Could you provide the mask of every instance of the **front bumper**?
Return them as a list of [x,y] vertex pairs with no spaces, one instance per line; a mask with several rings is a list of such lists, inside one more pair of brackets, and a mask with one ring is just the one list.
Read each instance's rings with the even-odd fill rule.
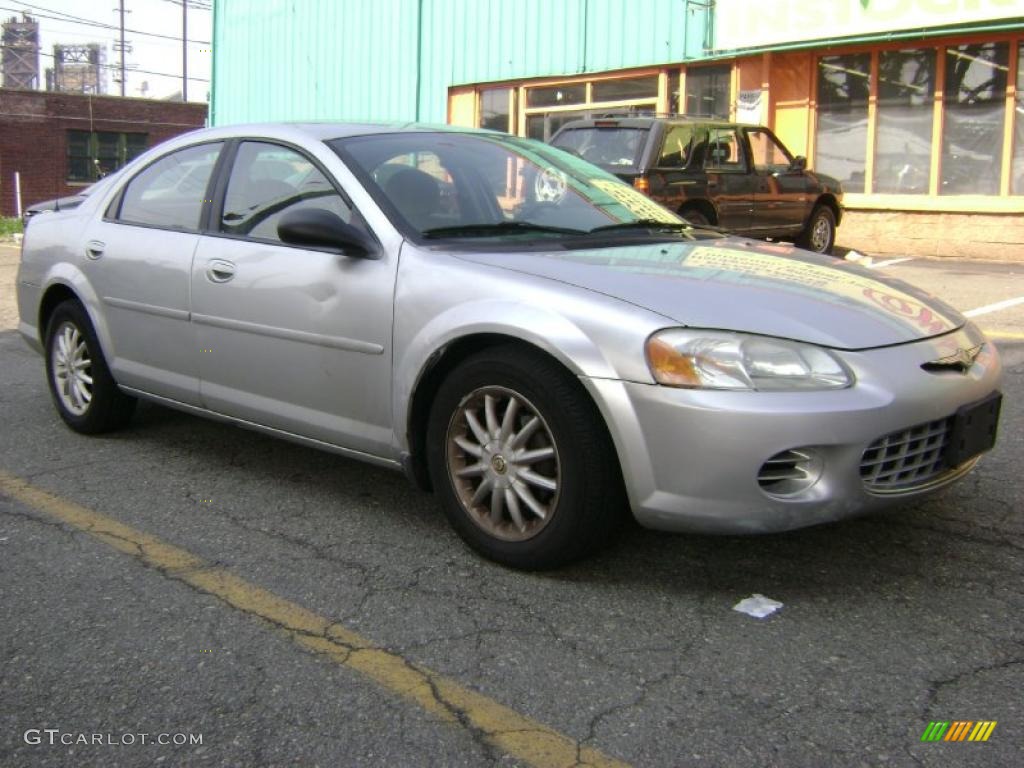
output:
[[[655,529],[709,533],[764,533],[788,530],[832,521],[887,507],[931,492],[965,475],[975,462],[969,461],[914,489],[895,493],[870,492],[862,481],[860,467],[865,450],[882,435],[953,416],[961,406],[983,399],[998,388],[1002,368],[994,347],[967,372],[928,373],[919,366],[950,354],[951,349],[972,347],[984,341],[979,331],[971,325],[959,331],[916,343],[865,351],[839,353],[856,377],[855,385],[849,389],[817,392],[735,392],[681,389],[602,379],[583,379],[606,418],[622,465],[624,480],[635,516],[642,525]],[[757,477],[767,459],[790,449],[810,449],[818,462],[815,482],[797,492],[776,496],[761,488]]]

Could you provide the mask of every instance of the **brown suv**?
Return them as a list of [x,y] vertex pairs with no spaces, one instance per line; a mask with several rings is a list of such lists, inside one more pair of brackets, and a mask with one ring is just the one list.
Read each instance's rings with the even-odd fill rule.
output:
[[817,252],[830,253],[835,241],[835,232],[842,215],[842,190],[838,180],[807,170],[805,157],[794,157],[768,128],[706,119],[626,116],[576,120],[566,124],[552,138],[550,144],[571,152],[616,175],[695,224],[709,224],[746,236],[795,240],[801,246]]

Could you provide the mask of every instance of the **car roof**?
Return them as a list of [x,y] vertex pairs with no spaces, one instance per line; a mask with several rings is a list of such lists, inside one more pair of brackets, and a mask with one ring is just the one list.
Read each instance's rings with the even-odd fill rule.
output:
[[725,118],[686,116],[646,116],[609,114],[603,116],[588,118],[582,118],[568,122],[560,128],[559,133],[567,130],[594,127],[607,127],[610,122],[623,127],[646,128],[656,124],[663,125],[724,125],[748,127],[762,127],[755,124],[732,121]]

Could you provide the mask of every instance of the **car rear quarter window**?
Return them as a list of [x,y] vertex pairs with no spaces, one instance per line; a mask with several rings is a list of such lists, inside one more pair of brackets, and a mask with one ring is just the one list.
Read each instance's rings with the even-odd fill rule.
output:
[[282,216],[293,211],[312,208],[327,210],[348,223],[353,223],[353,211],[326,176],[308,157],[291,148],[272,143],[256,141],[246,141],[241,143],[234,161],[226,192],[219,229],[226,234],[239,235],[261,240],[281,242],[276,228]]
[[195,146],[173,152],[151,164],[130,180],[123,191],[118,220],[125,223],[192,231],[198,231],[202,209],[207,195],[208,184],[221,148],[221,142]]
[[658,167],[669,168],[682,168],[688,165],[693,147],[694,129],[691,125],[680,125],[671,127],[667,132],[658,158]]

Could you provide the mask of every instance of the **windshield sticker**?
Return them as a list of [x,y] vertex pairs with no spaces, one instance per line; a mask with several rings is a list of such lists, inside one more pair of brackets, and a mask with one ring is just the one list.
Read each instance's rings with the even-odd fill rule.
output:
[[666,223],[679,224],[680,218],[630,186],[620,182],[596,178],[590,178],[589,183],[605,192],[626,208],[631,213],[641,219],[649,219]]
[[548,167],[536,176],[534,184],[535,199],[539,202],[559,203],[565,196],[568,186],[568,179],[566,173],[556,168]]

